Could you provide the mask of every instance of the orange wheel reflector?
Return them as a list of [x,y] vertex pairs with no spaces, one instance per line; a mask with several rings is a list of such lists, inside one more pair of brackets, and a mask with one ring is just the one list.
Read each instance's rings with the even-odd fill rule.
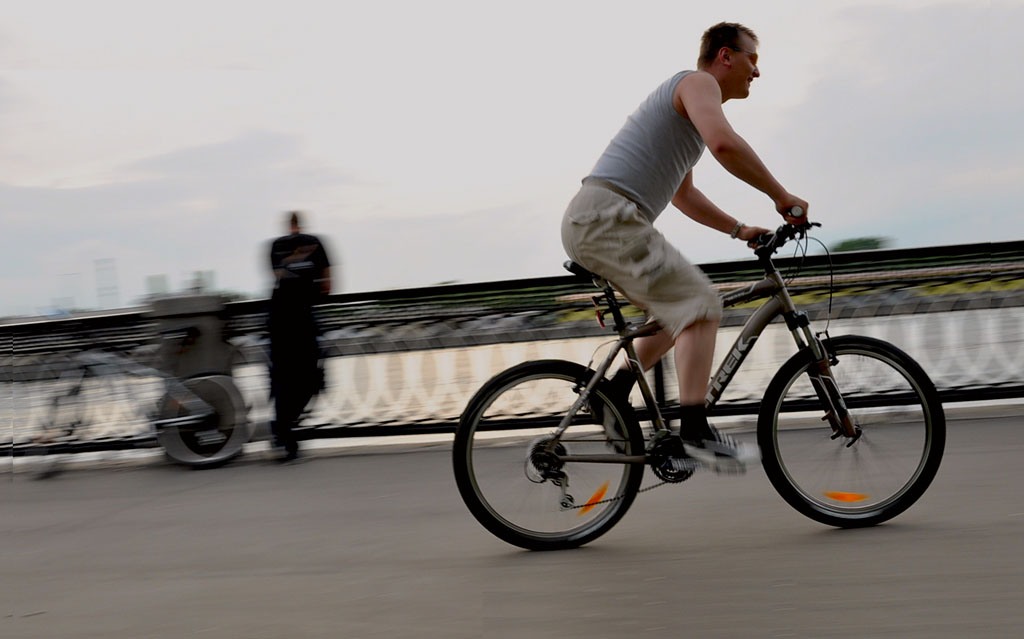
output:
[[587,513],[595,507],[604,497],[608,489],[609,482],[605,482],[598,489],[579,510],[579,517]]
[[824,493],[825,496],[835,501],[848,502],[860,502],[868,499],[868,495],[860,493],[856,493],[836,491],[830,491]]

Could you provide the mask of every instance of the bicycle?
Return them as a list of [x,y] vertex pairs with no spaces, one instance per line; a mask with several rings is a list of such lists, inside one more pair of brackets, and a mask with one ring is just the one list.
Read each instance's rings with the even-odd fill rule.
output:
[[[592,280],[603,293],[593,298],[600,320],[606,305],[618,337],[596,369],[565,360],[539,360],[522,363],[494,376],[477,391],[460,417],[453,444],[453,470],[461,497],[480,524],[506,542],[532,551],[579,547],[605,534],[624,516],[640,491],[645,465],[665,484],[686,481],[700,466],[665,463],[678,455],[670,446],[669,427],[637,359],[632,340],[661,330],[656,323],[628,324],[610,283],[568,261],[565,267],[581,278]],[[757,416],[756,437],[765,471],[774,488],[789,505],[814,521],[841,528],[870,527],[899,515],[920,499],[938,471],[945,443],[945,416],[938,394],[927,374],[910,356],[890,343],[863,336],[813,333],[807,314],[796,307],[784,279],[771,259],[789,240],[805,241],[812,224],[785,224],[757,239],[754,253],[764,274],[763,280],[722,295],[723,308],[767,298],[750,316],[710,381],[705,402],[710,414],[763,331],[779,316],[796,342],[797,352],[785,361],[766,388]],[[638,414],[627,401],[615,400],[605,376],[620,352],[624,350],[646,408]],[[523,409],[539,401],[555,408],[539,412]]]
[[[229,375],[197,375],[182,379],[119,352],[101,348],[92,348],[71,355],[52,382],[54,387],[40,431],[35,438],[34,452],[45,456],[36,472],[36,478],[45,479],[60,473],[69,454],[88,447],[86,442],[101,439],[103,430],[129,422],[148,423],[158,443],[172,461],[195,468],[207,468],[221,465],[239,455],[250,436],[244,399]],[[163,352],[156,355],[170,362],[198,338],[198,328],[161,332]],[[144,412],[135,382],[144,386],[158,380],[161,388],[157,399]],[[167,352],[167,348],[176,348],[178,352]]]

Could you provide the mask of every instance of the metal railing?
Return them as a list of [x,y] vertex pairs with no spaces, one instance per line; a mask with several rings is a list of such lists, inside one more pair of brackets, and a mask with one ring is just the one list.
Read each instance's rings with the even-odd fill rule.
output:
[[[306,437],[333,437],[451,430],[470,395],[489,375],[531,356],[555,356],[584,361],[610,334],[593,320],[593,287],[570,276],[335,295],[317,309],[329,358],[328,390],[317,402],[318,425],[308,430]],[[817,325],[832,317],[833,332],[868,332],[898,344],[922,342],[915,353],[935,380],[946,402],[1024,396],[1020,335],[1024,333],[1024,241],[904,250],[888,250],[777,259],[780,271],[795,273],[790,289]],[[36,319],[0,325],[3,354],[0,382],[11,387],[10,397],[35,382],[39,391],[54,368],[46,364],[58,356],[100,346],[146,356],[155,336],[155,323],[142,308],[61,319]],[[223,313],[228,337],[240,348],[236,374],[251,406],[251,420],[267,420],[264,338],[266,300],[226,303]],[[715,284],[724,290],[761,278],[754,260],[701,265]],[[107,432],[101,442],[88,444],[92,449],[149,445],[144,424],[125,424],[121,433]],[[719,412],[742,412],[756,405],[757,391],[764,383],[754,368],[751,382],[720,403]],[[32,428],[33,415],[14,415],[20,426],[8,435],[0,428],[0,441],[17,454]],[[789,355],[777,348],[758,343],[770,372]],[[723,320],[723,332],[743,323],[750,309],[730,308]],[[666,370],[657,386],[666,402],[672,402],[674,384],[665,384]],[[8,409],[16,413],[40,408],[30,402],[16,402]]]

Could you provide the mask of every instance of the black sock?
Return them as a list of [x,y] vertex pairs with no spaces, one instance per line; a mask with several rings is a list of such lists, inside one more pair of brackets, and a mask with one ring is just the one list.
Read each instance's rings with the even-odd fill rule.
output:
[[687,441],[696,441],[704,439],[713,439],[711,430],[707,417],[705,405],[703,403],[696,405],[680,405],[680,436]]

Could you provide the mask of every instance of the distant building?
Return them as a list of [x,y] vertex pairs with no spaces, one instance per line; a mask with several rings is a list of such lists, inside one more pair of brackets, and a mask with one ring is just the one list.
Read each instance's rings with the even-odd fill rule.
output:
[[212,270],[194,271],[190,281],[185,287],[185,289],[196,293],[203,292],[209,292],[215,290],[215,271]]
[[146,293],[147,297],[167,296],[170,292],[168,278],[166,274],[160,274],[147,276],[146,281]]
[[116,262],[113,258],[95,259],[95,270],[97,302],[100,309],[110,309],[119,307],[119,291]]

